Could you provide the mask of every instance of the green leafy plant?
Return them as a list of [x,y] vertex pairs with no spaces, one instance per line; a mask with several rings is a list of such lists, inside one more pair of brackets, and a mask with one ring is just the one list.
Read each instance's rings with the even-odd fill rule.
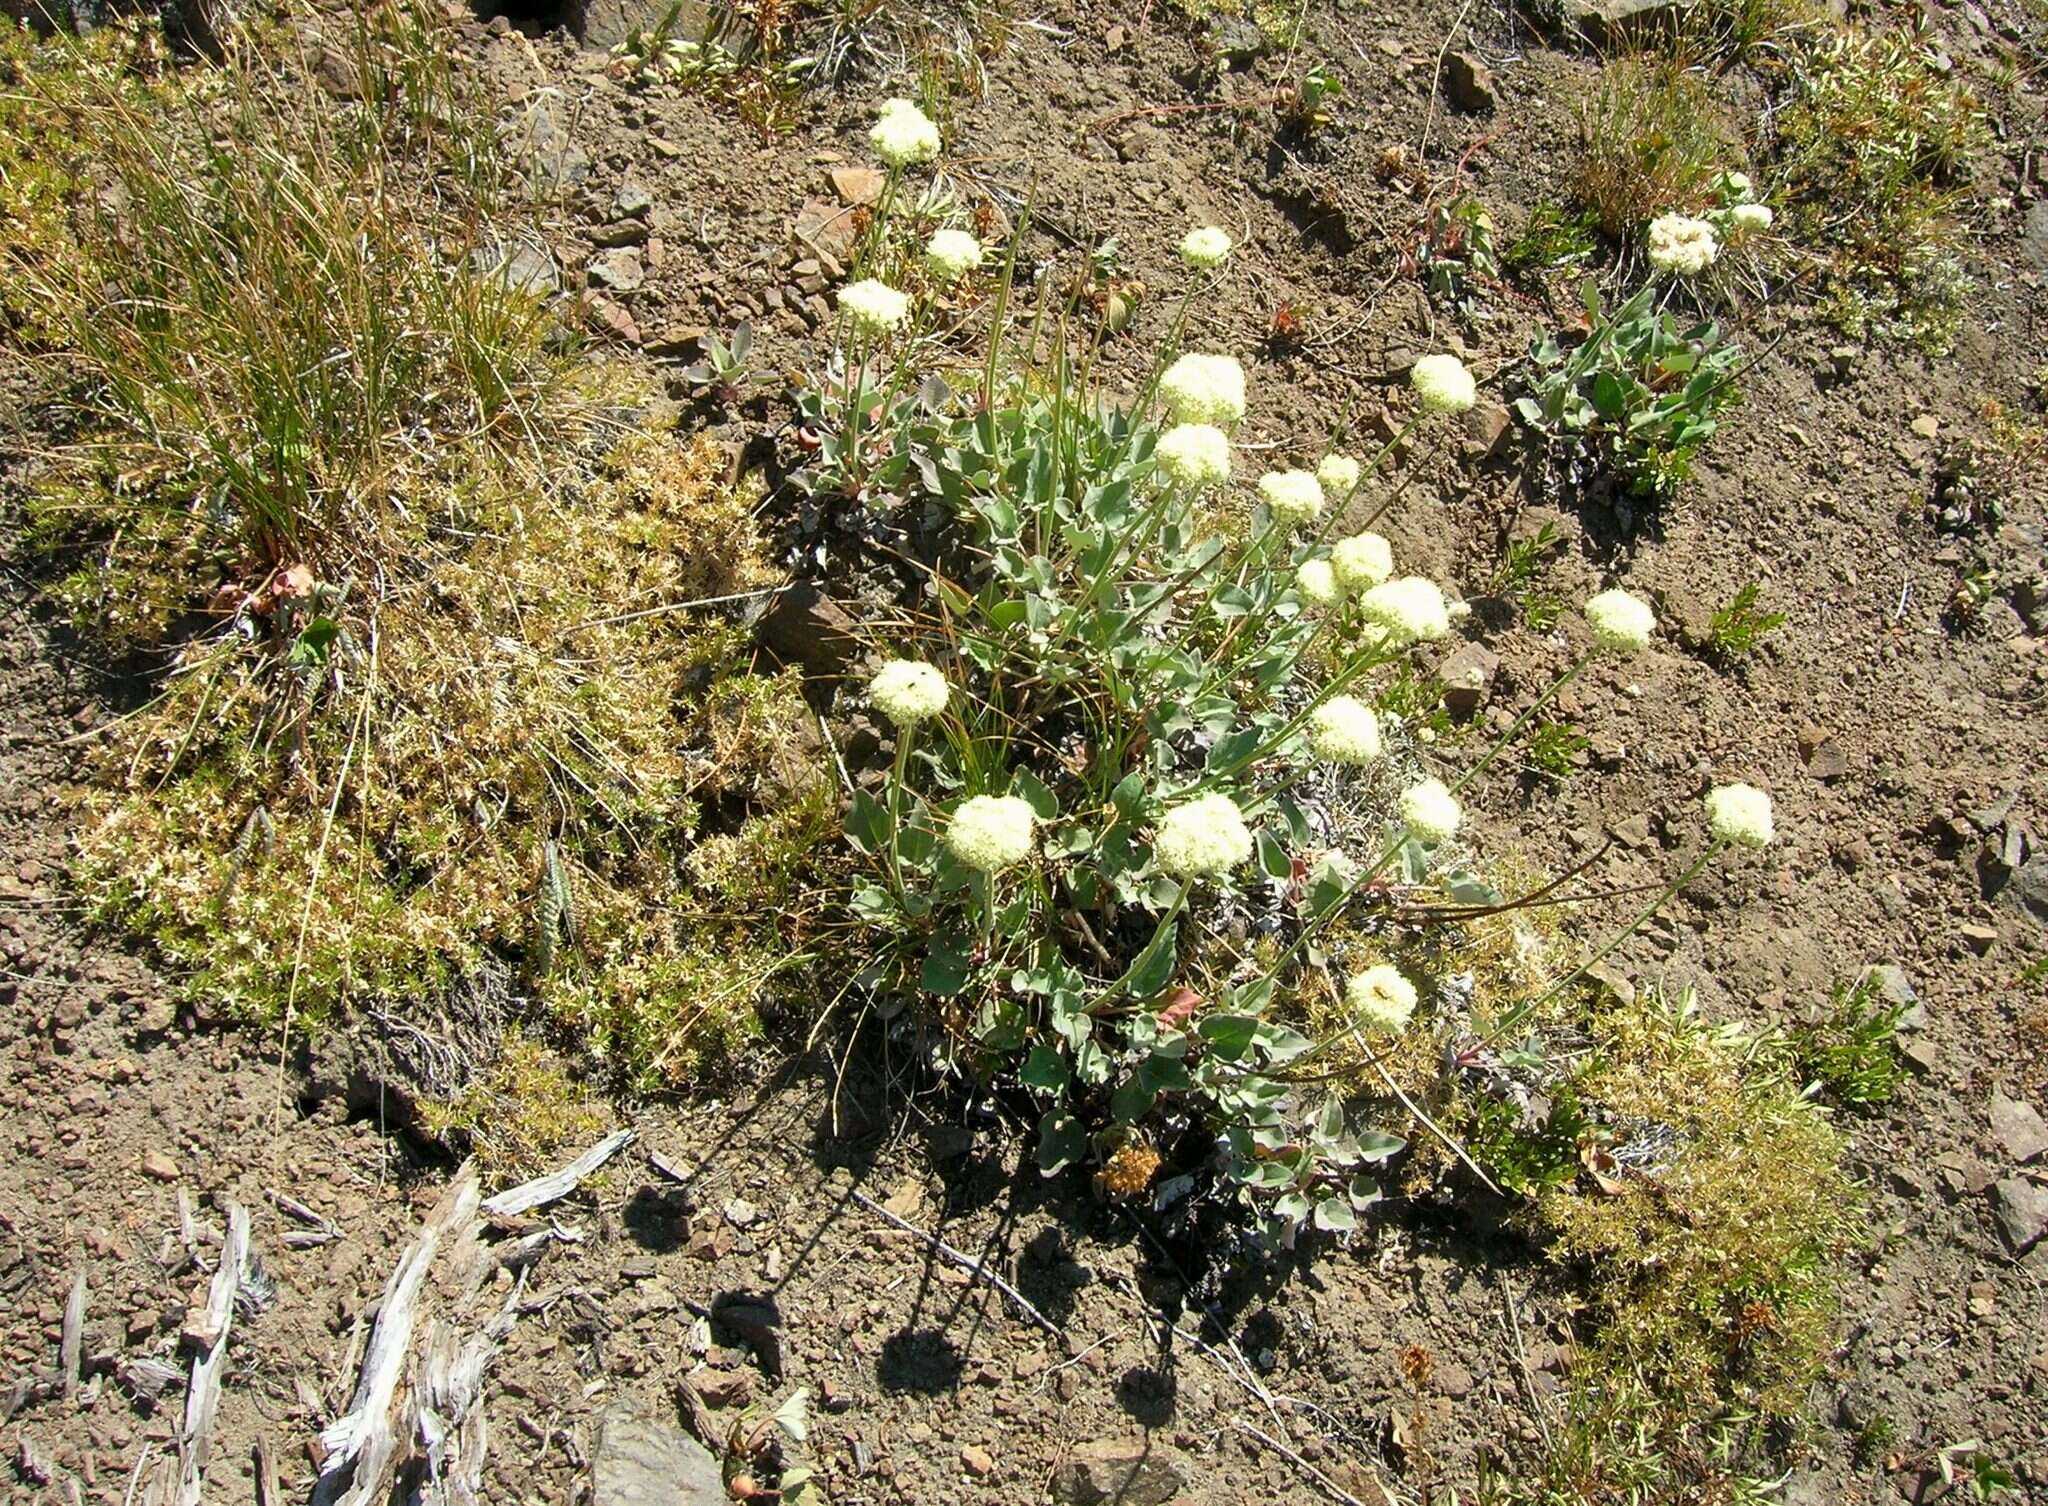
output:
[[712,389],[723,403],[731,403],[739,399],[753,380],[746,368],[746,360],[752,349],[753,334],[751,322],[743,320],[734,327],[729,344],[708,333],[702,338],[703,359],[684,368],[682,378],[698,387]]
[[1548,632],[1565,609],[1562,598],[1535,583],[1559,543],[1555,524],[1546,522],[1533,534],[1509,540],[1495,576],[1495,594],[1511,597],[1520,607],[1525,624],[1534,632]]
[[1711,651],[1725,661],[1739,660],[1752,651],[1762,640],[1788,620],[1783,612],[1758,610],[1759,582],[1748,581],[1715,612],[1710,620],[1708,642]]
[[1538,775],[1555,783],[1567,782],[1577,772],[1578,760],[1590,746],[1590,739],[1575,725],[1569,722],[1543,721],[1531,735],[1526,764]]
[[1587,263],[1598,249],[1595,218],[1591,211],[1569,212],[1550,202],[1538,204],[1523,232],[1510,243],[1502,255],[1503,265],[1511,271],[1546,271]]
[[1652,307],[1653,290],[1647,287],[1609,314],[1590,280],[1583,291],[1588,334],[1567,352],[1548,332],[1532,342],[1530,393],[1516,400],[1516,413],[1564,460],[1573,475],[1610,469],[1632,492],[1656,498],[1671,496],[1689,473],[1692,457],[1717,429],[1718,415],[1735,401],[1740,352],[1712,319],[1682,326],[1670,313]]
[[1897,1029],[1908,1007],[1883,1003],[1876,982],[1868,979],[1835,988],[1829,1011],[1815,1022],[1790,1026],[1766,1053],[1776,1055],[1807,1092],[1825,1092],[1836,1101],[1864,1108],[1889,1101],[1906,1078],[1896,1047]]
[[1474,301],[1473,283],[1497,280],[1501,266],[1494,247],[1492,217],[1474,195],[1461,194],[1443,203],[1432,201],[1425,211],[1415,258],[1430,296],[1465,313],[1471,312]]

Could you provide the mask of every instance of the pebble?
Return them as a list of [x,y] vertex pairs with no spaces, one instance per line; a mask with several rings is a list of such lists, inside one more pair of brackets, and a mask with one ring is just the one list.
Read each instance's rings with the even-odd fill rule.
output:
[[161,1150],[148,1150],[141,1157],[141,1169],[144,1175],[154,1180],[167,1183],[177,1180],[179,1173],[176,1161],[168,1154]]

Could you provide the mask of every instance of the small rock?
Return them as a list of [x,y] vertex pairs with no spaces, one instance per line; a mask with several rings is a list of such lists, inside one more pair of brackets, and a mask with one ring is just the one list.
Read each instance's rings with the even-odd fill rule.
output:
[[361,79],[352,52],[337,48],[321,47],[314,62],[314,78],[325,93],[337,101],[358,101],[361,97]]
[[1454,1361],[1439,1361],[1434,1370],[1434,1381],[1437,1388],[1445,1396],[1454,1399],[1460,1399],[1471,1393],[1476,1383],[1469,1369]]
[[1810,725],[1802,730],[1798,739],[1800,755],[1808,773],[1815,779],[1825,782],[1840,778],[1847,772],[1848,760],[1846,749],[1840,740],[1829,730]]
[[2048,1151],[2048,1125],[2030,1104],[2009,1097],[2001,1090],[1994,1088],[1989,1104],[1988,1115],[1992,1133],[2007,1155],[2017,1164],[2027,1164]]
[[1162,1506],[1182,1489],[1185,1473],[1166,1449],[1148,1439],[1098,1440],[1076,1446],[1056,1468],[1050,1484],[1054,1498],[1071,1506]]
[[1564,0],[1561,13],[1566,25],[1597,45],[1606,45],[1634,39],[1643,31],[1674,28],[1693,7],[1693,0]]
[[762,1216],[758,1208],[745,1199],[735,1198],[726,1201],[723,1205],[721,1211],[724,1217],[737,1228],[746,1229],[759,1222]]
[[977,1478],[985,1478],[994,1472],[995,1462],[989,1450],[979,1445],[970,1444],[962,1448],[960,1452],[961,1461],[968,1474]]
[[1934,1042],[1924,1037],[1917,1037],[1900,1043],[1899,1048],[1900,1055],[1908,1070],[1919,1076],[1927,1076],[1933,1072],[1937,1059],[1937,1052]]
[[701,1367],[689,1377],[690,1385],[707,1406],[720,1409],[743,1406],[751,1399],[752,1379],[748,1373],[740,1370],[718,1371]]
[[545,246],[528,241],[520,241],[499,248],[495,255],[487,255],[480,251],[478,270],[511,291],[542,297],[557,291],[561,283],[560,273],[553,255]]
[[871,204],[878,200],[886,182],[886,176],[883,171],[870,167],[849,165],[832,168],[828,174],[829,183],[843,204],[850,207]]
[[591,1463],[591,1506],[730,1506],[719,1463],[703,1446],[673,1425],[647,1417],[633,1402],[620,1401],[608,1408],[602,1417]]
[[643,343],[645,354],[658,359],[677,359],[696,353],[707,330],[704,325],[670,325]]
[[179,1174],[177,1163],[171,1156],[160,1150],[150,1150],[143,1154],[140,1165],[142,1173],[151,1179],[166,1183],[176,1181]]
[[1447,710],[1461,720],[1472,716],[1484,705],[1499,664],[1498,656],[1483,644],[1467,642],[1445,660],[1438,673],[1443,686],[1443,699]]
[[1998,1180],[1991,1188],[1993,1210],[2002,1231],[2015,1256],[2023,1254],[2048,1233],[2048,1191],[2021,1176]]
[[1500,450],[1510,427],[1509,409],[1499,403],[1481,402],[1466,412],[1463,421],[1466,453],[1476,458],[1491,456]]
[[1965,942],[1976,955],[1981,957],[1987,955],[1995,946],[1999,939],[1999,933],[1995,928],[1976,924],[1966,924],[1959,927],[1959,933]]
[[636,291],[644,285],[645,273],[640,252],[632,247],[603,252],[590,260],[586,268],[586,275],[591,285],[622,292]]
[[1650,818],[1646,813],[1641,813],[1614,824],[1610,830],[1615,839],[1631,849],[1640,850],[1647,846],[1651,838]]
[[587,291],[584,300],[588,322],[595,332],[608,335],[627,344],[638,345],[641,340],[641,331],[628,311],[615,301]]
[[1498,103],[1493,71],[1468,52],[1452,52],[1446,59],[1445,84],[1447,94],[1454,106],[1467,112],[1491,114]]
[[1935,1163],[1943,1183],[1952,1196],[1980,1196],[1990,1186],[1993,1179],[1989,1171],[1976,1159],[1959,1152],[1950,1152],[1938,1157]]
[[649,228],[645,221],[636,219],[618,219],[594,228],[589,233],[592,244],[601,248],[613,248],[642,245],[648,240]]
[[1910,424],[1911,431],[1923,438],[1934,439],[1939,431],[1939,420],[1931,414],[1923,414],[1914,418]]
[[798,665],[813,675],[832,678],[845,672],[858,648],[851,615],[808,583],[798,582],[781,591],[755,628],[763,644],[785,662]]
[[617,217],[645,219],[651,212],[654,198],[645,187],[636,182],[628,181],[621,186],[614,198],[612,212]]
[[851,257],[857,238],[851,210],[817,199],[810,199],[800,208],[792,227],[792,235],[801,245],[842,262]]
[[1897,1026],[1900,1031],[1915,1031],[1924,1027],[1925,1017],[1924,1008],[1907,974],[1895,964],[1873,964],[1865,967],[1858,976],[1855,986],[1860,990],[1867,988],[1871,996],[1871,1002],[1884,1009],[1901,1011]]

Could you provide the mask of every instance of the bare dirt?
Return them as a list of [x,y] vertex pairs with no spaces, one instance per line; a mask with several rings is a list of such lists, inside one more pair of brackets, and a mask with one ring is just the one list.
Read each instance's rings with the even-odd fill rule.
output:
[[[2029,88],[1996,101],[2004,132],[1980,185],[2012,202],[1981,246],[1976,310],[1950,358],[1873,351],[1846,362],[1797,287],[1736,315],[1743,341],[1764,354],[1679,503],[1627,526],[1601,501],[1544,497],[1483,407],[1467,429],[1418,441],[1381,523],[1407,566],[1483,597],[1506,538],[1552,522],[1565,543],[1545,582],[1569,602],[1610,581],[1653,593],[1674,627],[1651,653],[1575,686],[1565,710],[1594,735],[1586,773],[1559,786],[1504,769],[1475,790],[1481,850],[1585,857],[1617,834],[1598,871],[1619,884],[1665,876],[1708,783],[1741,776],[1772,790],[1782,840],[1761,859],[1711,870],[1617,959],[1631,977],[1697,990],[1710,1017],[1757,1024],[1810,1011],[1868,963],[1901,967],[1923,1004],[1908,1086],[1890,1106],[1847,1120],[1871,1201],[1871,1242],[1848,1276],[1843,1340],[1788,1502],[1932,1499],[1917,1475],[1853,1457],[1854,1432],[1883,1417],[1907,1454],[1975,1437],[2048,1500],[2048,1242],[2019,1258],[1997,1219],[1999,1179],[2027,1177],[1987,1117],[1993,1089],[2048,1108],[2042,986],[2019,975],[2048,949],[2048,863],[2029,832],[2048,828],[2048,617],[2020,585],[2045,570],[2042,478],[2023,474],[1985,551],[1999,588],[1968,622],[1950,611],[1967,550],[1933,531],[1926,506],[1942,441],[1985,432],[1984,399],[2041,421],[2025,382],[2048,350],[2041,239],[2043,99]],[[843,1078],[815,1056],[693,1101],[621,1107],[641,1141],[553,1215],[580,1238],[548,1252],[488,1386],[487,1500],[584,1499],[599,1417],[623,1395],[661,1406],[686,1372],[735,1402],[812,1388],[812,1456],[834,1500],[1039,1500],[1074,1446],[1128,1440],[1172,1473],[1161,1501],[1306,1500],[1332,1486],[1377,1506],[1376,1480],[1419,1500],[1471,1489],[1480,1456],[1530,1447],[1569,1363],[1545,1265],[1491,1203],[1417,1195],[1352,1243],[1214,1288],[1078,1182],[1041,1180],[1011,1128],[903,1099],[907,1073],[875,1051]],[[175,1446],[181,1383],[151,1399],[144,1359],[178,1364],[187,1309],[202,1302],[226,1201],[245,1204],[280,1299],[234,1336],[207,1501],[252,1501],[261,1442],[296,1499],[311,1489],[311,1441],[354,1384],[344,1363],[398,1253],[449,1173],[333,1049],[280,1044],[180,1013],[146,963],[84,922],[61,878],[81,744],[120,706],[118,688],[35,613],[31,579],[10,569],[0,657],[0,946],[0,1340],[10,1381],[52,1371],[73,1272],[87,1279],[82,1390],[24,1399],[4,1426],[10,1501],[118,1501]],[[1501,290],[1476,326],[1433,311],[1403,263],[1418,202],[1382,165],[1397,146],[1442,172],[1460,157],[1507,238],[1537,202],[1559,199],[1571,143],[1563,86],[1590,67],[1503,8],[1430,4],[1398,16],[1311,7],[1297,52],[1335,61],[1348,83],[1343,123],[1313,147],[1276,145],[1269,114],[1205,108],[1273,91],[1281,60],[1220,71],[1177,12],[1058,7],[1011,29],[981,99],[961,101],[954,151],[962,186],[1015,204],[1031,186],[1056,237],[1119,236],[1131,274],[1170,287],[1176,239],[1198,221],[1228,225],[1242,246],[1206,319],[1205,343],[1250,357],[1248,443],[1313,457],[1332,435],[1371,434],[1417,352],[1463,350],[1498,401],[1545,310],[1533,293]],[[780,398],[730,412],[697,402],[679,376],[697,330],[752,319],[763,373],[815,363],[830,278],[792,224],[846,210],[829,170],[863,164],[870,98],[827,94],[796,133],[765,143],[712,100],[622,85],[564,34],[467,20],[465,49],[501,94],[508,129],[540,144],[568,180],[549,249],[569,297],[605,255],[599,337],[665,371],[687,418],[751,445]],[[1568,644],[1481,609],[1471,626],[1501,660],[1490,703],[1511,713],[1570,660]],[[1699,650],[1707,614],[1751,578],[1789,622],[1732,670]],[[1983,67],[1994,36],[2041,22],[1968,4],[1928,12],[1959,67]],[[772,1295],[782,1321],[779,1362],[699,1314],[734,1292]],[[1493,71],[1491,112],[1458,108],[1435,79],[1452,35]],[[876,1206],[1001,1273],[1058,1337]],[[293,1250],[276,1192],[305,1201],[341,1231],[332,1243]],[[629,184],[653,202],[628,248],[595,245]],[[1275,309],[1306,311],[1298,345],[1267,342]]]

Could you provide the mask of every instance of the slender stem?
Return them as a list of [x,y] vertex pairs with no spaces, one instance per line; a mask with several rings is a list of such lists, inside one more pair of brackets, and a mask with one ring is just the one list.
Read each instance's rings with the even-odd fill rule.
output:
[[[1399,447],[1428,414],[1428,409],[1418,409],[1362,470],[1360,481],[1347,496],[1344,503],[1330,508],[1322,527],[1316,535],[1315,542],[1320,543],[1326,539],[1342,509],[1355,499],[1368,477],[1376,473],[1381,463]],[[1366,528],[1384,512],[1391,502],[1390,497],[1359,526]]]
[[888,808],[889,822],[889,872],[896,899],[900,905],[905,897],[900,867],[898,838],[900,823],[901,798],[915,724],[899,726],[893,775],[890,786]]
[[1144,949],[1125,971],[1089,1008],[1092,1013],[1113,1001],[1127,990],[1132,979],[1143,969],[1166,940],[1174,922],[1184,908],[1193,884],[1193,879],[1183,880],[1173,902],[1162,915],[1151,938]]
[[1653,901],[1626,926],[1570,973],[1555,982],[1540,996],[1518,1007],[1495,1024],[1484,1037],[1490,1044],[1604,960],[1645,925],[1679,889],[1689,882],[1726,847],[1726,840],[1716,838],[1695,862],[1662,890]]
[[1588,666],[1592,659],[1589,655],[1582,658],[1560,676],[1534,701],[1520,715],[1479,761],[1461,775],[1450,787],[1451,793],[1457,794],[1465,788],[1496,759],[1537,714],[1543,709]]

